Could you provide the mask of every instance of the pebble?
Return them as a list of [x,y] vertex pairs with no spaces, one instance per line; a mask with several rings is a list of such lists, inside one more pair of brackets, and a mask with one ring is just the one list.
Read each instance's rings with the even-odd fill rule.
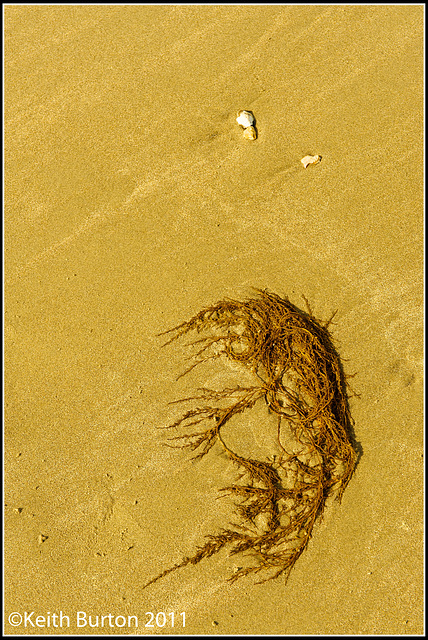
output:
[[236,119],[237,123],[245,128],[249,127],[253,125],[255,121],[254,115],[250,111],[242,110],[238,112],[237,117]]
[[257,132],[254,125],[255,123],[255,118],[252,112],[246,110],[238,111],[236,120],[239,125],[244,128],[243,135],[244,139],[251,140],[257,139]]

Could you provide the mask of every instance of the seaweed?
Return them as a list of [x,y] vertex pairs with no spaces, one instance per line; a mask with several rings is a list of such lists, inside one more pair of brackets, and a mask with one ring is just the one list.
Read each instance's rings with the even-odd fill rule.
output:
[[[186,431],[168,439],[169,445],[191,450],[195,460],[206,456],[215,445],[220,446],[227,457],[241,471],[236,483],[219,490],[233,497],[237,522],[206,538],[192,556],[187,556],[149,581],[145,587],[176,570],[210,557],[227,547],[230,555],[243,554],[249,557],[248,566],[238,568],[228,579],[233,582],[249,574],[260,574],[260,582],[284,576],[286,581],[295,564],[309,543],[315,522],[321,518],[328,497],[333,494],[340,500],[355,468],[357,457],[347,391],[347,381],[328,328],[333,318],[324,324],[315,318],[306,299],[308,312],[302,311],[288,300],[266,290],[257,290],[256,297],[242,301],[226,299],[202,310],[189,320],[160,335],[169,335],[165,346],[190,333],[200,336],[190,344],[195,348],[191,364],[181,376],[209,360],[225,358],[248,369],[254,378],[255,386],[226,388],[220,391],[204,388],[192,397],[177,401],[189,403],[190,408],[168,428]],[[237,454],[224,436],[225,427],[232,417],[250,410],[262,400],[277,420],[277,454],[270,459],[260,460]]]

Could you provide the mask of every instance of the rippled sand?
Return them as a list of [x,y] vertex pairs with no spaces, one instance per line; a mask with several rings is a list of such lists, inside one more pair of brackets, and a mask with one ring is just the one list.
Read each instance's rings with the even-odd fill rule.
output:
[[[5,633],[64,633],[312,634],[422,634],[422,367],[423,9],[422,5],[185,6],[10,5],[5,7],[5,471],[5,613],[34,613],[27,625],[12,617]],[[327,320],[337,308],[332,334],[359,398],[350,399],[355,431],[364,453],[340,505],[332,504],[288,580],[256,585],[250,577],[229,585],[225,580],[241,561],[224,553],[172,574],[143,591],[149,578],[194,552],[205,536],[226,525],[232,515],[228,499],[217,500],[217,490],[233,481],[233,470],[218,450],[193,465],[186,453],[163,447],[166,431],[158,430],[175,416],[170,400],[186,396],[197,386],[220,387],[239,372],[206,367],[175,381],[185,366],[183,346],[174,344],[162,350],[158,334],[222,298],[252,296],[252,287],[267,288],[303,307],[305,294],[316,316]],[[251,110],[256,116],[258,140],[245,141],[235,120],[238,109]],[[247,426],[262,455],[268,455],[270,438],[254,417]],[[304,170],[301,158],[320,154],[323,161]]]

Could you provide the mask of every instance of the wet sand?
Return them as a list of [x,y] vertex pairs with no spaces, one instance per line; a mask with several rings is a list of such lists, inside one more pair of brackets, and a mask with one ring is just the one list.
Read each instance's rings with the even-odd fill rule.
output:
[[[8,6],[5,16],[5,615],[35,612],[26,625],[16,617],[5,623],[6,634],[358,634],[419,634],[423,632],[422,369],[423,242],[423,6],[369,6]],[[163,349],[158,334],[224,297],[242,298],[253,295],[252,287],[267,288],[303,307],[305,294],[316,316],[325,320],[337,309],[332,335],[358,397],[350,398],[356,437],[364,452],[341,504],[331,504],[286,584],[280,579],[256,586],[252,577],[231,584],[225,581],[240,561],[223,552],[141,589],[150,578],[194,552],[205,536],[228,524],[230,503],[217,499],[218,489],[230,483],[230,467],[217,449],[195,464],[187,453],[164,447],[165,427],[174,412],[167,402],[188,395],[198,386],[222,385],[222,370],[202,367],[177,381],[187,351],[177,343]],[[259,139],[247,142],[235,121],[237,109],[254,111]],[[304,170],[299,159],[320,153],[323,162]]]

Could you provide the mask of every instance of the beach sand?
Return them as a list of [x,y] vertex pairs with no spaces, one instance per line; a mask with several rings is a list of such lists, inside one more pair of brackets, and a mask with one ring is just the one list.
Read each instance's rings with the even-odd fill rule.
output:
[[[264,6],[8,5],[5,14],[5,633],[15,634],[419,634],[423,632],[423,482],[422,373],[423,255],[423,5],[280,5]],[[349,401],[363,455],[341,503],[330,504],[286,584],[282,578],[259,585],[251,576],[231,584],[225,580],[241,561],[224,551],[196,565],[182,568],[143,590],[149,579],[193,552],[206,536],[229,524],[231,501],[218,499],[218,490],[231,482],[230,464],[216,447],[199,462],[190,462],[190,453],[165,447],[165,427],[177,410],[167,402],[193,394],[196,387],[224,384],[221,367],[200,367],[176,381],[185,366],[186,348],[178,342],[164,348],[158,335],[226,296],[241,299],[254,295],[252,287],[267,288],[304,308],[304,294],[317,317],[326,320],[337,309],[331,333],[357,396]],[[259,139],[247,142],[235,120],[238,108],[254,111]],[[323,156],[321,163],[304,169],[300,161],[307,154]]]

